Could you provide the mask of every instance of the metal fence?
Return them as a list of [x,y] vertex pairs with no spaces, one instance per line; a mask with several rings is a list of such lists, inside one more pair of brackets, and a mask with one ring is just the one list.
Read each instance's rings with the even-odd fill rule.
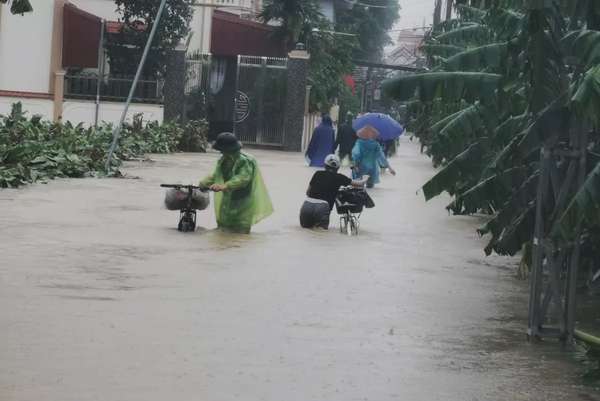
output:
[[[97,75],[82,75],[70,74],[65,76],[65,98],[84,99],[90,100],[96,99],[98,86],[100,83],[100,96],[102,100],[109,101],[124,101],[126,100],[133,81],[133,77],[125,76],[105,76],[100,79]],[[134,93],[134,101],[140,103],[152,103],[159,104],[163,103],[163,92],[164,82],[160,80],[150,79],[143,79],[139,81]]]
[[186,62],[185,102],[185,108],[184,115],[186,119],[198,119],[207,117],[207,107],[210,95],[210,86],[212,59],[211,54],[203,53],[198,53],[189,57]]
[[235,99],[234,100],[234,132],[243,143],[250,144],[279,146],[283,145],[284,135],[285,107],[287,87],[287,58],[281,58],[242,56],[238,56]]

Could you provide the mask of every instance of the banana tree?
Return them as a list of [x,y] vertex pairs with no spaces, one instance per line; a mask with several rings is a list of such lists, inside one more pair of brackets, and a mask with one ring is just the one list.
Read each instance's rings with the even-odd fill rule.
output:
[[[513,255],[528,244],[554,248],[556,256],[545,251],[536,255],[530,265],[560,264],[565,267],[568,259],[573,263],[577,249],[598,238],[592,234],[600,229],[600,136],[598,132],[600,125],[600,31],[600,7],[597,2],[585,0],[500,0],[492,2],[458,2],[456,18],[432,30],[423,49],[430,60],[431,72],[410,76],[399,76],[386,83],[385,89],[392,98],[412,102],[410,126],[440,170],[422,189],[427,200],[446,191],[454,198],[447,208],[456,214],[487,213],[492,217],[479,232],[490,237],[486,252]],[[558,285],[553,282],[546,293],[555,292],[556,303],[569,303],[558,298]],[[592,254],[580,261],[584,266],[599,256]],[[538,321],[529,324],[541,326],[543,322]],[[541,308],[549,308],[545,300]]]

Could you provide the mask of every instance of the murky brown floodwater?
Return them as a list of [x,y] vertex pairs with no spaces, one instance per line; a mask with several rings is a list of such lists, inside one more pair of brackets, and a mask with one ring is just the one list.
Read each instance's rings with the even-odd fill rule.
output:
[[554,344],[530,345],[525,339],[526,285],[513,279],[513,260],[483,256],[473,218],[447,216],[443,208],[447,198],[427,203],[415,191],[434,172],[415,144],[405,141],[393,163],[400,173],[397,178],[385,177],[385,182],[372,193],[378,207],[364,213],[360,238],[347,238],[336,232],[311,232],[298,229],[297,215],[311,170],[302,166],[301,155],[256,151],[278,212],[248,237],[215,233],[212,212],[201,213],[199,224],[206,228],[188,236],[175,231],[176,214],[161,209],[163,182],[194,182],[212,167],[216,155],[154,156],[155,163],[132,163],[127,172],[140,180],[93,179],[63,180],[0,193],[0,401],[33,401],[296,400],[300,401],[401,400],[411,401],[600,400],[594,389],[581,383],[583,366]]

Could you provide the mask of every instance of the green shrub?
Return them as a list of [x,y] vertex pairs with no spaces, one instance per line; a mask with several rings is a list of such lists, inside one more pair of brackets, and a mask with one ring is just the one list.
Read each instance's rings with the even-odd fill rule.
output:
[[[43,120],[39,116],[27,117],[20,103],[15,103],[9,115],[4,116],[0,115],[0,188],[15,187],[38,181],[45,181],[58,177],[84,177],[104,173],[107,152],[112,140],[113,126],[109,124],[101,124],[97,130],[86,128],[82,124],[74,125],[69,122],[58,124]],[[141,115],[136,115],[131,123],[124,126],[111,168],[117,169],[123,161],[139,157],[146,153],[167,153],[179,150],[205,151],[206,131],[204,122],[189,123],[184,130],[179,124],[151,122],[144,123]]]

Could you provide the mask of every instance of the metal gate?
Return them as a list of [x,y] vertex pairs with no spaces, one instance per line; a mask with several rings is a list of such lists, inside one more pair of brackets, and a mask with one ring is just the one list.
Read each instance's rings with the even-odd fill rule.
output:
[[243,143],[250,144],[279,146],[283,145],[284,135],[285,106],[287,87],[287,58],[258,57],[250,56],[238,56],[236,87],[234,102],[234,132]]
[[186,60],[185,106],[184,115],[184,120],[195,120],[207,117],[207,106],[210,93],[209,89],[210,85],[210,80],[212,60],[211,54],[198,53],[193,55]]

